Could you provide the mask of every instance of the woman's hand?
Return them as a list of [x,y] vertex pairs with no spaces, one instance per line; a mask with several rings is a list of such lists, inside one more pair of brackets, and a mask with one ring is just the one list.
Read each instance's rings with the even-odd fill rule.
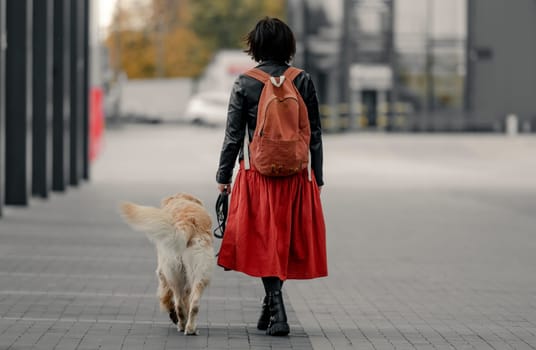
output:
[[218,184],[218,188],[219,192],[227,192],[229,195],[231,192],[231,184]]

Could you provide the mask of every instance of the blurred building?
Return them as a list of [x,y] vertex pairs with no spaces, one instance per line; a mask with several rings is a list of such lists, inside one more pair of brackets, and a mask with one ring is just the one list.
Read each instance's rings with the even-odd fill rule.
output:
[[536,0],[469,0],[468,9],[469,20],[468,40],[466,94],[465,102],[469,120],[475,123],[492,124],[493,130],[503,130],[505,126],[505,115],[515,115],[521,132],[536,131]]
[[342,0],[326,2],[318,0],[289,0],[288,11],[289,22],[297,34],[298,44],[296,64],[311,72],[317,84],[326,128],[333,130],[352,128],[373,128],[397,130],[447,131],[478,130],[487,131],[504,129],[504,117],[511,113],[518,114],[525,131],[535,126],[536,100],[528,96],[536,90],[536,49],[536,2],[532,0],[448,0]]
[[312,0],[290,0],[288,11],[289,22],[297,34],[298,48],[295,63],[313,74],[321,102],[321,111],[326,129],[341,129],[371,126],[385,127],[387,123],[388,102],[393,86],[393,31],[394,19],[393,2],[388,0],[349,1],[327,2]]

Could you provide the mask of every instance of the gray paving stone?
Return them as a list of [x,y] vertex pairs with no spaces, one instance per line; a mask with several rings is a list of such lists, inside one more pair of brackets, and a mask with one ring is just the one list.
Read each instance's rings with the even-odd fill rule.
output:
[[[260,281],[217,269],[213,282],[202,299],[199,337],[186,337],[176,332],[165,314],[160,313],[155,295],[156,283],[154,250],[144,236],[130,231],[117,216],[117,202],[124,199],[155,205],[167,194],[183,190],[197,194],[212,209],[215,197],[213,175],[223,130],[182,128],[165,125],[156,127],[134,126],[108,133],[106,152],[93,166],[92,182],[46,201],[32,201],[29,209],[8,208],[0,223],[0,348],[23,349],[121,349],[278,349],[536,349],[536,278],[532,270],[536,263],[533,235],[536,224],[536,159],[533,154],[536,143],[534,137],[506,139],[499,136],[459,135],[328,135],[325,140],[326,186],[322,194],[328,231],[329,278],[312,281],[289,281],[285,286],[292,334],[276,340],[254,329],[263,292]],[[196,152],[184,152],[190,148],[195,134]]]

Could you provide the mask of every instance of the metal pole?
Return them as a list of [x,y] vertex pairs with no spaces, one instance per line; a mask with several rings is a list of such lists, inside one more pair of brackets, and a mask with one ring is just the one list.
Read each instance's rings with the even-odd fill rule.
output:
[[433,37],[432,28],[433,22],[434,0],[428,0],[426,10],[427,14],[426,25],[426,34],[425,53],[426,65],[425,69],[426,83],[426,112],[428,119],[434,111],[435,107],[434,100],[435,91],[434,90],[434,79],[433,72],[434,60],[432,48],[433,41]]
[[306,71],[310,72],[312,67],[310,62],[309,41],[309,10],[307,0],[302,0],[303,11],[302,14],[303,15],[302,20],[303,28],[302,34],[303,48],[302,61],[303,67]]
[[398,89],[398,66],[396,46],[395,33],[396,18],[395,17],[395,0],[388,0],[388,8],[390,21],[389,28],[389,40],[388,45],[389,57],[391,69],[392,76],[391,85],[391,92],[389,102],[389,115],[388,128],[392,128],[393,122],[397,117]]
[[474,36],[474,28],[473,24],[475,19],[476,12],[475,11],[475,0],[467,0],[467,16],[466,20],[467,28],[465,54],[466,75],[464,81],[464,109],[466,116],[470,116],[472,109],[472,101],[473,67],[472,51]]
[[[339,91],[338,120],[332,124],[338,129],[342,129],[341,120],[341,106],[344,105],[348,106],[350,99],[350,89],[349,85],[350,67],[352,56],[352,46],[350,24],[350,17],[353,5],[353,0],[343,0],[343,10],[342,33],[340,43],[339,70]],[[355,116],[352,115],[348,115],[348,121]]]
[[82,160],[83,166],[82,177],[84,180],[88,180],[90,175],[89,152],[89,132],[90,134],[89,125],[89,121],[90,117],[89,113],[90,79],[90,57],[89,42],[92,12],[90,5],[90,0],[83,0],[83,12],[82,16],[84,20],[83,27],[83,53],[82,51],[83,59],[82,97],[82,102],[83,110],[82,114],[83,126],[83,145]]

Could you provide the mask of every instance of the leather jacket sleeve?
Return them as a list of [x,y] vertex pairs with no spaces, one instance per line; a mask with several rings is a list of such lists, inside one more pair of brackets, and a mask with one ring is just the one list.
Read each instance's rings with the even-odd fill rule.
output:
[[[311,135],[310,144],[311,160],[311,164],[318,186],[324,186],[323,175],[323,155],[322,132],[317,94],[313,83],[308,73],[304,73],[305,78],[301,80],[303,87],[297,86],[303,97],[308,110],[308,115],[310,123]],[[298,84],[300,82],[294,81]]]
[[[231,184],[233,170],[237,157],[243,159],[242,148],[245,134],[246,126],[251,140],[256,126],[257,110],[257,105],[263,86],[261,82],[247,76],[241,75],[234,83],[229,101],[227,121],[216,179],[217,183],[224,184]],[[295,78],[294,83],[302,96],[307,107],[311,131],[310,149],[312,170],[319,187],[324,184],[322,171],[323,163],[323,156],[322,133],[316,89],[308,73],[303,72]],[[282,75],[288,66],[272,65],[268,64],[258,66],[274,76]]]
[[245,104],[245,94],[240,82],[240,76],[235,82],[233,86],[229,102],[227,120],[225,131],[225,135],[220,156],[219,166],[216,177],[217,183],[224,184],[230,184],[232,179],[233,168],[244,141],[246,122],[247,118]]

